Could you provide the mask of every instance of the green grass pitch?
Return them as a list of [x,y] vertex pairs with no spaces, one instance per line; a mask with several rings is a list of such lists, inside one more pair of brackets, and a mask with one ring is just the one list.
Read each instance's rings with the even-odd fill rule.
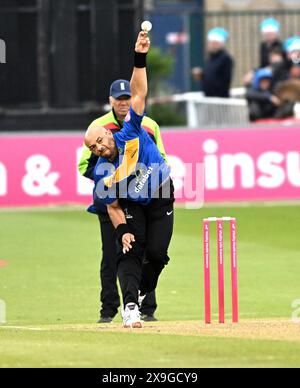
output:
[[[161,321],[137,332],[122,330],[120,317],[111,327],[96,325],[99,313],[99,262],[101,257],[98,220],[81,209],[45,209],[41,211],[0,211],[0,299],[6,303],[6,324],[0,325],[0,367],[222,367],[300,367],[300,325],[286,323],[297,313],[291,303],[300,299],[300,238],[300,206],[296,204],[292,206],[257,206],[230,208],[206,208],[198,210],[177,209],[175,231],[170,251],[171,261],[161,277],[158,292],[159,307],[157,315]],[[203,259],[201,221],[205,216],[237,216],[238,222],[239,288],[241,324],[235,327],[214,325],[208,329],[203,323]],[[230,322],[230,296],[229,239],[227,239],[226,298],[227,321]],[[217,322],[217,285],[215,260],[213,271],[213,318]],[[214,242],[211,259],[216,259]]]

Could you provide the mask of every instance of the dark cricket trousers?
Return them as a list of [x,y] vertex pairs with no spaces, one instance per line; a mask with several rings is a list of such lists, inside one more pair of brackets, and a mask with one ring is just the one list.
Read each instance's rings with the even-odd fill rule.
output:
[[[116,235],[115,230],[110,220],[108,215],[102,214],[99,217],[102,242],[102,253],[103,253],[100,272],[101,288],[101,292],[100,296],[102,308],[100,312],[101,317],[113,317],[118,313],[118,309],[120,306],[120,300],[117,283],[117,256]],[[157,308],[155,291],[147,295],[142,304],[141,313],[145,315],[153,315]]]
[[[167,198],[153,199],[149,206],[145,206],[126,200],[120,200],[120,204],[125,212],[127,221],[130,231],[135,237],[135,243],[133,243],[133,249],[124,255],[120,243],[118,253],[118,274],[122,291],[124,305],[131,303],[137,303],[139,289],[143,295],[150,293],[156,289],[159,277],[162,271],[169,261],[168,250],[172,238],[174,223],[174,189],[171,180],[171,195]],[[146,256],[146,260],[142,259]]]

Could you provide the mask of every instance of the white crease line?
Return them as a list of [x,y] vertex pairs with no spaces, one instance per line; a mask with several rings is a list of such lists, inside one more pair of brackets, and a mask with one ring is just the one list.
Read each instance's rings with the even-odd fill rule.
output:
[[34,331],[44,331],[46,330],[41,328],[37,328],[22,326],[1,326],[0,324],[0,329],[6,329],[17,330]]

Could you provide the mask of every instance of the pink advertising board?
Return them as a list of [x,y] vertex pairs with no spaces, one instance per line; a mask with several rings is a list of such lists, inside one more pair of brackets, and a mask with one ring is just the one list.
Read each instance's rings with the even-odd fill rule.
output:
[[[258,128],[198,131],[178,131],[164,132],[163,136],[172,169],[172,175],[175,181],[177,201],[182,203],[221,202],[281,200],[300,199],[300,127],[276,127],[274,128]],[[0,139],[0,207],[58,204],[89,204],[91,200],[92,183],[78,174],[76,168],[82,144],[82,135],[47,135],[43,136],[25,135],[3,136]]]

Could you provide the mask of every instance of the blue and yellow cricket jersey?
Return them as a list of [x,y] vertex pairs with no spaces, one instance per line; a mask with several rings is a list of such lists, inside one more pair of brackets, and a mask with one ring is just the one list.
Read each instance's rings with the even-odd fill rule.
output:
[[121,131],[113,135],[118,149],[119,156],[114,162],[110,162],[106,159],[100,157],[94,171],[95,188],[94,193],[94,205],[110,205],[118,199],[128,199],[145,205],[149,204],[157,192],[160,186],[167,180],[170,175],[170,168],[149,135],[141,126],[142,122],[144,116],[137,115],[131,107],[125,120],[123,128]]
[[[94,169],[99,158],[95,155],[84,145],[82,151],[82,155],[78,165],[78,169],[80,174],[92,180],[94,179]],[[159,126],[155,121],[145,115],[142,122],[142,127],[146,130],[149,135],[156,144],[160,152],[165,160],[167,161],[167,157],[162,138]],[[122,129],[124,123],[119,121],[118,120],[113,109],[110,112],[103,116],[93,121],[90,126],[101,126],[112,131],[112,133],[116,133]]]

